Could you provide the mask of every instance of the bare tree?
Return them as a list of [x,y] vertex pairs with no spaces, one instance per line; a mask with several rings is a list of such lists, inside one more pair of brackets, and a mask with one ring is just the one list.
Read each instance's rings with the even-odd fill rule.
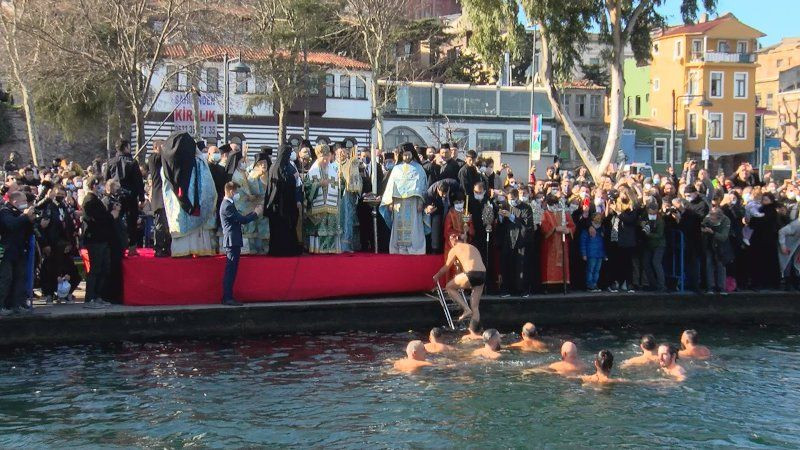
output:
[[796,153],[800,147],[800,99],[794,101],[793,108],[784,96],[779,105],[778,110],[780,121],[777,131],[777,136],[784,145]]
[[462,121],[456,122],[451,121],[447,115],[443,115],[442,119],[438,119],[431,118],[426,125],[426,129],[431,136],[435,144],[437,149],[440,148],[443,143],[455,143],[454,135]]

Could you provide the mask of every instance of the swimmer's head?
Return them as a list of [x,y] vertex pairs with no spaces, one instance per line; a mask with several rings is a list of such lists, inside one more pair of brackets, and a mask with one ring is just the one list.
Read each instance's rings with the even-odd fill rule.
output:
[[429,337],[431,342],[437,341],[443,336],[443,332],[442,328],[438,327],[434,327],[430,332]]
[[654,336],[650,334],[642,336],[640,342],[640,346],[642,350],[647,351],[652,351],[656,349],[656,342]]
[[676,347],[670,344],[661,344],[658,348],[659,363],[661,367],[668,367],[672,365],[678,358],[678,351]]
[[572,341],[567,341],[562,344],[561,350],[561,354],[562,360],[569,360],[571,361],[577,359],[577,347]]
[[522,336],[525,338],[532,339],[537,336],[538,332],[537,328],[536,327],[533,323],[528,322],[523,326],[522,331]]
[[410,359],[421,360],[419,361],[425,360],[426,355],[426,351],[423,342],[419,340],[415,340],[410,342],[407,346],[406,351],[407,357]]
[[462,239],[460,235],[456,233],[451,233],[449,236],[449,241],[451,245],[451,246],[455,246],[457,243],[462,241]]
[[471,319],[469,325],[468,324],[468,329],[471,333],[476,334],[480,334],[482,329],[481,325],[479,320]]
[[695,345],[698,343],[698,334],[696,330],[692,329],[688,329],[683,332],[681,338],[681,344],[685,349],[686,344]]
[[495,329],[488,329],[482,333],[483,342],[495,351],[499,349],[501,342],[501,338],[499,332]]
[[608,350],[602,350],[596,355],[595,364],[596,369],[606,375],[609,375],[613,366],[613,354]]

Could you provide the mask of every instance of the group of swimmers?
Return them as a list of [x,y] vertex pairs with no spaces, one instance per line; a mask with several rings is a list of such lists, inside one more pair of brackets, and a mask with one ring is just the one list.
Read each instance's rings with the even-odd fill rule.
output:
[[[706,347],[699,344],[697,331],[690,329],[683,332],[680,339],[681,350],[669,343],[657,344],[655,338],[649,334],[642,337],[639,344],[642,354],[623,361],[621,367],[657,365],[665,375],[677,381],[686,380],[686,370],[677,362],[679,358],[704,360],[711,357],[711,351]],[[578,349],[575,343],[566,340],[561,347],[561,360],[550,364],[525,370],[523,374],[540,373],[552,373],[571,378],[578,378],[585,383],[602,384],[628,381],[622,378],[611,377],[614,355],[607,349],[601,350],[596,356],[594,362],[595,374],[586,374],[586,366],[578,357]],[[437,327],[430,331],[428,344],[418,340],[410,341],[406,348],[406,358],[400,359],[394,362],[394,368],[402,372],[411,373],[435,364],[427,359],[427,354],[437,354],[455,351],[457,347],[442,343],[443,330]],[[472,320],[469,325],[467,334],[461,337],[460,342],[482,341],[484,345],[470,353],[475,359],[496,360],[502,356],[502,337],[496,329],[488,329],[481,332],[479,322]],[[521,340],[507,346],[507,348],[527,352],[548,352],[548,345],[539,338],[535,324],[529,322],[522,327]]]

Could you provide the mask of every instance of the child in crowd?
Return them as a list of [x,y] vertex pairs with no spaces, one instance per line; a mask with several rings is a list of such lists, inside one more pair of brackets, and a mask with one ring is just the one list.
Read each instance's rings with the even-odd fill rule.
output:
[[587,289],[591,292],[601,292],[597,285],[603,260],[606,259],[604,240],[603,215],[602,213],[595,213],[592,219],[591,225],[581,233],[580,242],[581,255],[586,263],[586,279]]
[[[748,225],[752,217],[763,217],[764,215],[761,211],[761,193],[760,189],[753,189],[748,187],[744,189],[742,195],[745,211],[745,220]],[[742,232],[743,241],[746,246],[750,246],[750,239],[754,231],[747,225],[743,227]]]
[[58,278],[57,288],[56,292],[58,300],[58,303],[64,302],[65,303],[72,303],[70,296],[70,288],[71,288],[69,275],[64,275],[59,277]]

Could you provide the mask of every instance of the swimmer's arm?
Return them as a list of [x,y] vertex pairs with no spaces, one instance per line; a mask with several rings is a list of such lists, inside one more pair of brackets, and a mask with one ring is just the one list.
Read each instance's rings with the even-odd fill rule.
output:
[[551,374],[555,372],[547,366],[540,366],[538,367],[530,368],[523,371],[523,375],[536,374],[543,374],[541,373]]
[[455,251],[455,247],[448,252],[448,254],[445,265],[438,271],[434,277],[436,279],[438,279],[446,273],[455,262],[456,258]]

